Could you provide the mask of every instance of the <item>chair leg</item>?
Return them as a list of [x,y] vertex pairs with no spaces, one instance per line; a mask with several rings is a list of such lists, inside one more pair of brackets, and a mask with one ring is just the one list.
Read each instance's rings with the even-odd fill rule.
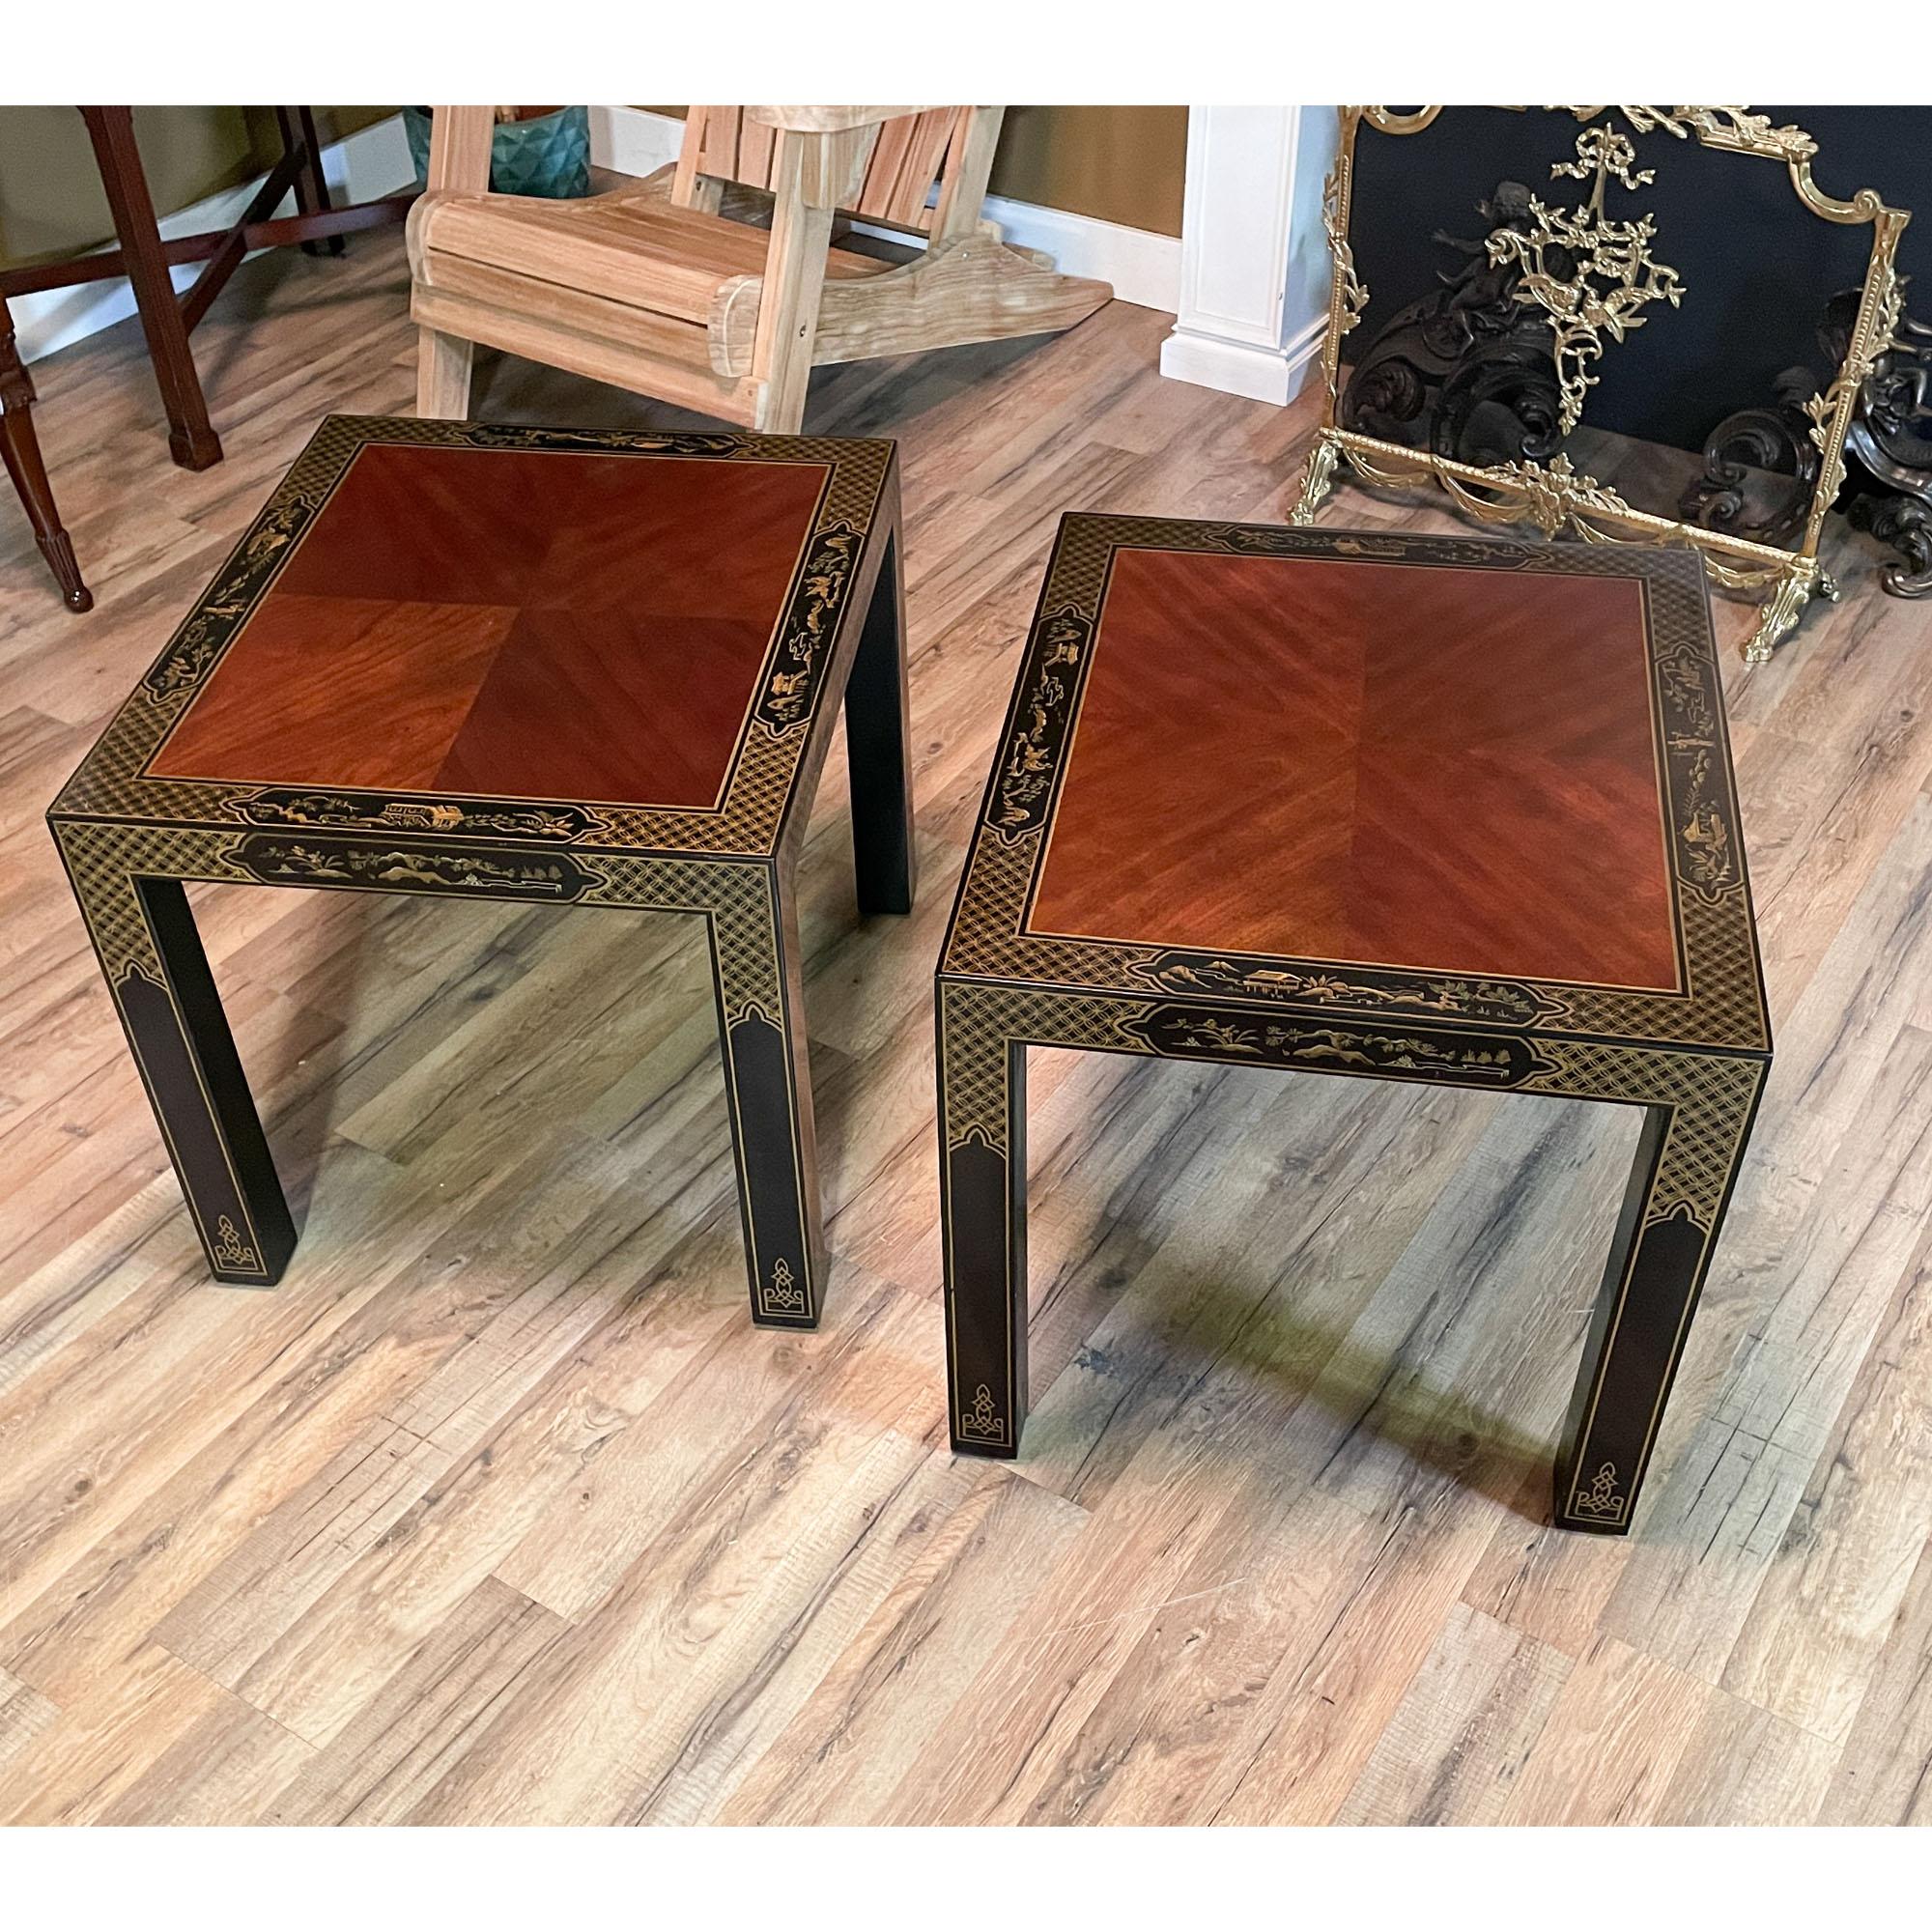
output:
[[178,299],[163,253],[155,212],[133,133],[131,108],[93,106],[82,108],[169,423],[171,455],[178,465],[191,470],[205,469],[221,460],[221,446],[210,420]]
[[0,297],[0,456],[27,513],[38,544],[59,585],[68,609],[80,613],[92,609],[93,598],[83,582],[70,539],[61,524],[30,412],[35,394],[29,376],[16,352],[13,327],[4,298]]
[[896,532],[888,537],[844,697],[858,905],[862,914],[911,912],[916,883],[902,579]]
[[461,419],[469,415],[473,344],[469,340],[426,327],[419,331],[417,412],[420,417]]

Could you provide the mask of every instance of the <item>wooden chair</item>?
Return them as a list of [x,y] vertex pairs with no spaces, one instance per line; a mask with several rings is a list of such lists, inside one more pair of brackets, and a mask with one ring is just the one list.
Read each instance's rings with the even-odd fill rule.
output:
[[[980,213],[1004,109],[996,107],[759,106],[690,108],[679,160],[642,182],[581,200],[554,202],[487,193],[491,109],[438,108],[427,188],[409,224],[413,317],[421,326],[418,413],[453,417],[468,413],[471,346],[478,342],[764,432],[798,432],[811,366],[1065,328],[1112,298],[1108,284],[1057,274],[1046,257],[1006,244]],[[832,244],[836,213],[928,241],[923,256],[899,265]],[[770,228],[732,216],[741,203],[759,216],[769,203]]]

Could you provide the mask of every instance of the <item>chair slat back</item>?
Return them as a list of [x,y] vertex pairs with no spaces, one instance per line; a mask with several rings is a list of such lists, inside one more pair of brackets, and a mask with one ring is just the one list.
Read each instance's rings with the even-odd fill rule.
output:
[[[973,110],[967,107],[940,107],[888,121],[881,128],[862,186],[847,213],[875,223],[925,233],[933,220],[926,203],[948,161],[962,150]],[[673,197],[689,206],[700,177],[769,190],[776,152],[776,129],[748,117],[741,106],[693,106],[688,109],[685,135],[674,181]]]

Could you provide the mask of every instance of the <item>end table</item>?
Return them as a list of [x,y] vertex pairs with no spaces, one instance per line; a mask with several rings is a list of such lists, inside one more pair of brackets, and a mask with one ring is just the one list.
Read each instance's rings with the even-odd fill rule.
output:
[[842,696],[847,709],[860,910],[906,912],[914,887],[895,450],[889,442],[714,434],[604,433],[338,415],[326,420],[204,595],[53,805],[51,825],[213,1272],[223,1282],[273,1284],[289,1262],[296,1235],[189,911],[184,882],[205,880],[566,905],[674,909],[703,916],[710,936],[755,1321],[810,1327],[821,1309],[823,1264],[793,894],[795,849]]
[[1768,1071],[1771,1043],[1702,569],[1693,552],[1078,515],[1060,529],[937,976],[943,1221],[953,1446],[969,1454],[1017,1454],[1026,1398],[1024,1062],[1032,1044],[1620,1102],[1646,1110],[1644,1126],[1557,1463],[1555,1520],[1576,1530],[1626,1531]]

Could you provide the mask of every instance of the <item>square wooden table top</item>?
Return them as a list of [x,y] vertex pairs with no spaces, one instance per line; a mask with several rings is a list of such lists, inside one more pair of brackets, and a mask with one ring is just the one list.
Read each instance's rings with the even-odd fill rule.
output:
[[1762,1051],[1769,1039],[1701,564],[1690,551],[1527,545],[1509,541],[1076,515],[1062,523],[941,969],[949,976],[1432,1019]]
[[763,854],[776,848],[801,766],[838,614],[852,592],[893,458],[890,443],[709,434],[590,433],[384,418],[328,417],[54,809],[59,815],[544,838],[601,846]]

